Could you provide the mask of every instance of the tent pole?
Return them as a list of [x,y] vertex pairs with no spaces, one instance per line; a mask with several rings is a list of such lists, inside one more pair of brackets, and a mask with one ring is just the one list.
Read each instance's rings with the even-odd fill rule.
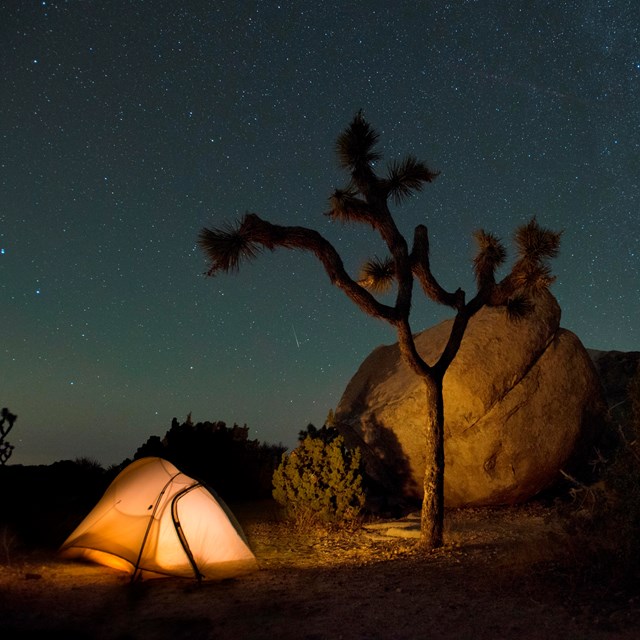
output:
[[164,486],[157,498],[152,511],[143,539],[141,543],[139,552],[130,581],[132,582],[137,578],[144,548],[146,544],[154,518],[162,498],[167,489],[171,484],[176,476],[181,474],[178,473],[171,477]]
[[199,584],[204,576],[199,570],[196,562],[190,549],[185,535],[180,522],[177,510],[177,503],[179,499],[202,484],[198,482],[189,487],[185,488],[174,496],[172,500],[172,518],[177,535],[185,553],[191,565]]

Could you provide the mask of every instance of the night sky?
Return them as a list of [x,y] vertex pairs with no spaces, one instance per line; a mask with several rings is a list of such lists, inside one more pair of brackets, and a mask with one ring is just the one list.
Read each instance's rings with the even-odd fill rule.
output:
[[[329,280],[313,256],[283,250],[263,255],[236,274],[205,278],[206,260],[195,241],[202,226],[220,226],[250,210],[275,223],[310,225],[336,244],[352,274],[372,254],[383,255],[381,241],[367,228],[342,225],[324,216],[332,190],[347,183],[334,154],[334,141],[360,107],[380,133],[385,162],[411,152],[442,175],[396,213],[400,228],[409,233],[420,222],[430,227],[433,270],[447,288],[472,291],[473,230],[482,227],[509,242],[513,229],[535,215],[541,225],[564,231],[560,256],[552,264],[558,279],[552,289],[563,310],[562,326],[575,332],[589,349],[640,350],[640,180],[640,3],[635,0],[538,0],[295,2],[229,0],[198,1],[0,1],[0,404],[19,416],[9,440],[16,446],[11,463],[35,464],[86,456],[107,465],[121,462],[151,435],[164,435],[173,417],[248,423],[251,438],[290,445],[309,421],[320,427],[362,360],[374,347],[396,341],[391,327],[363,315]],[[416,295],[412,328],[423,330],[451,313]]]

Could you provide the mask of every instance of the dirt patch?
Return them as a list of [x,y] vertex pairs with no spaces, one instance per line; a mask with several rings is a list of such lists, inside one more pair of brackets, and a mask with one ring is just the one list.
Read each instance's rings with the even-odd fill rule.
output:
[[640,638],[640,601],[627,593],[610,593],[604,599],[599,591],[572,589],[554,565],[550,537],[555,525],[552,511],[542,505],[531,505],[515,509],[459,510],[447,514],[447,545],[436,553],[424,557],[412,536],[398,537],[397,529],[411,529],[411,524],[392,522],[347,534],[297,534],[267,514],[237,513],[259,562],[259,571],[229,581],[201,583],[182,579],[161,579],[131,584],[127,576],[102,566],[59,561],[53,553],[34,552],[0,568],[0,629],[2,638],[36,637],[56,631],[64,633],[66,638],[143,639],[275,638],[279,640],[335,638],[400,639],[435,637],[440,639],[551,638]]

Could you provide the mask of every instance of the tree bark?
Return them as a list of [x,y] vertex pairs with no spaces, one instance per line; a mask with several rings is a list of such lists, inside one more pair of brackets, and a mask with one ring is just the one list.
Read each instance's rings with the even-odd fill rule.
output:
[[426,393],[425,454],[424,495],[421,514],[421,531],[420,544],[426,550],[432,550],[443,545],[444,497],[444,472],[445,468],[444,447],[444,424],[443,385],[442,378],[433,376],[423,377]]

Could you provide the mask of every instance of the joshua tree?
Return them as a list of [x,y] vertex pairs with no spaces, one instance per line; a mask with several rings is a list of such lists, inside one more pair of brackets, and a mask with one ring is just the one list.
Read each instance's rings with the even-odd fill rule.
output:
[[0,465],[5,465],[12,453],[14,449],[13,445],[6,441],[6,437],[11,430],[17,418],[17,416],[13,414],[6,408],[2,408],[0,415]]
[[[546,260],[556,256],[559,249],[560,234],[540,227],[534,219],[517,229],[515,236],[518,256],[508,275],[497,282],[496,271],[506,260],[506,249],[497,237],[482,230],[474,232],[478,247],[473,264],[477,288],[473,298],[467,302],[464,290],[446,291],[437,281],[430,268],[428,230],[423,224],[415,227],[412,248],[398,229],[389,208],[389,200],[397,206],[439,175],[413,156],[389,163],[386,178],[376,174],[373,167],[382,155],[375,149],[379,135],[359,112],[337,140],[336,149],[340,165],[349,172],[350,179],[346,188],[336,189],[330,198],[329,217],[341,221],[367,224],[380,234],[390,253],[384,258],[376,257],[365,263],[356,279],[349,276],[335,247],[315,230],[297,226],[277,226],[249,212],[234,226],[201,230],[198,242],[210,261],[209,277],[221,272],[235,272],[243,260],[255,258],[263,248],[274,250],[279,247],[309,251],[319,259],[333,284],[341,289],[365,313],[385,321],[395,328],[402,358],[423,381],[426,395],[425,436],[426,462],[421,527],[421,542],[428,550],[441,546],[444,508],[444,430],[443,377],[457,353],[470,318],[484,306],[505,306],[511,318],[521,317],[532,309],[531,294],[549,286],[554,281]],[[417,351],[409,322],[414,280],[418,283],[427,297],[454,310],[455,316],[448,342],[436,363],[428,365]],[[394,305],[382,303],[373,294],[387,291],[395,286],[395,301]]]

